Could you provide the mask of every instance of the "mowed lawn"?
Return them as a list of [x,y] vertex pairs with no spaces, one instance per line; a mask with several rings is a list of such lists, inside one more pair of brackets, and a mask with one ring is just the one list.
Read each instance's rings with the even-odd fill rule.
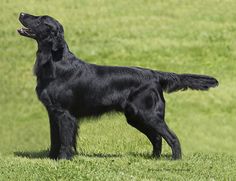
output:
[[[49,1],[17,0],[13,1],[1,0],[0,11],[0,144],[0,180],[127,180],[236,180],[236,85],[236,2],[232,0],[183,0],[179,1],[175,0],[124,0],[120,1],[112,0],[66,0],[62,1],[54,0]],[[106,65],[129,66],[139,66],[164,71],[180,73],[196,73],[212,75],[219,80],[220,86],[207,92],[189,91],[165,94],[167,104],[166,115],[166,121],[178,136],[181,142],[183,153],[183,159],[179,161],[171,161],[171,151],[165,141],[163,147],[163,155],[159,160],[151,157],[152,148],[146,137],[127,124],[123,115],[112,113],[95,120],[89,119],[82,120],[78,142],[78,153],[72,161],[52,161],[47,158],[49,144],[49,126],[46,111],[38,100],[34,91],[36,83],[32,71],[37,47],[35,42],[26,38],[19,36],[15,30],[21,26],[18,20],[18,16],[21,11],[38,15],[47,14],[57,18],[64,26],[66,39],[72,52],[82,59],[88,62]]]

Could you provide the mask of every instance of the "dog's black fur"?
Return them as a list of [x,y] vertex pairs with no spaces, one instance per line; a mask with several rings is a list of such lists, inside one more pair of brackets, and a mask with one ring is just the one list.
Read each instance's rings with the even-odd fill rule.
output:
[[170,92],[189,89],[202,90],[207,90],[211,87],[217,86],[218,82],[215,78],[203,75],[183,74],[168,73],[135,67],[125,67],[103,66],[86,63],[74,56],[70,51],[67,44],[64,39],[64,31],[62,25],[56,20],[48,16],[35,16],[24,13],[20,13],[19,21],[26,27],[18,30],[21,35],[35,39],[38,44],[37,56],[34,68],[35,75],[37,76],[37,84],[36,91],[39,99],[45,106],[48,112],[50,125],[51,139],[51,147],[49,157],[55,159],[71,159],[76,149],[77,119],[88,116],[98,116],[106,112],[113,111],[123,112],[125,115],[129,124],[134,127],[147,136],[153,146],[153,155],[159,157],[161,153],[162,143],[162,138],[164,138],[172,149],[172,159],[181,159],[181,149],[179,141],[177,137],[168,127],[164,120],[165,112],[165,101],[163,95],[163,91]]

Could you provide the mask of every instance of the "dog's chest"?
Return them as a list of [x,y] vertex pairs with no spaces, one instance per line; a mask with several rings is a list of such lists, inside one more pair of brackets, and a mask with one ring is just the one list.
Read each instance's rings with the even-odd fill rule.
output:
[[46,83],[44,82],[38,82],[37,86],[36,87],[36,92],[39,99],[47,108],[47,106],[51,106],[53,105],[66,107],[66,106],[71,104],[71,102],[73,99],[73,95],[72,90],[68,89],[65,85],[66,84],[61,84],[57,82],[52,82],[54,81]]

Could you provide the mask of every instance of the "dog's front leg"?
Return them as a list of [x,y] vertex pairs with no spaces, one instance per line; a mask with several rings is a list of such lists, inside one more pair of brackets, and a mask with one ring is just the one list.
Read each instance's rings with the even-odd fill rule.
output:
[[48,113],[50,126],[50,133],[51,145],[50,149],[49,156],[51,159],[57,159],[58,157],[61,145],[60,141],[59,130],[59,126],[55,116],[53,112],[54,111],[52,111],[48,109]]
[[[76,143],[77,125],[77,121],[75,117],[71,115],[69,111],[61,109],[59,109],[55,111],[55,114],[57,121],[59,129],[60,148],[59,152],[58,159],[72,159],[72,157],[74,153],[74,151],[76,151]],[[74,147],[75,150],[73,150]]]
[[50,133],[51,145],[50,149],[49,156],[51,159],[57,159],[58,157],[61,145],[59,133],[59,128],[57,116],[57,108],[53,105],[49,95],[46,89],[42,91],[42,89],[41,88],[37,86],[36,89],[36,91],[41,102],[43,103],[47,110],[49,119],[50,127]]

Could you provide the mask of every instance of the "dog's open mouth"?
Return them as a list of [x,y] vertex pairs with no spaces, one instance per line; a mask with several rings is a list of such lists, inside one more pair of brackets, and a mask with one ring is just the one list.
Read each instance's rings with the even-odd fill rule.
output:
[[36,37],[35,33],[29,28],[23,27],[24,28],[17,29],[17,30],[20,35],[29,37],[34,38]]

